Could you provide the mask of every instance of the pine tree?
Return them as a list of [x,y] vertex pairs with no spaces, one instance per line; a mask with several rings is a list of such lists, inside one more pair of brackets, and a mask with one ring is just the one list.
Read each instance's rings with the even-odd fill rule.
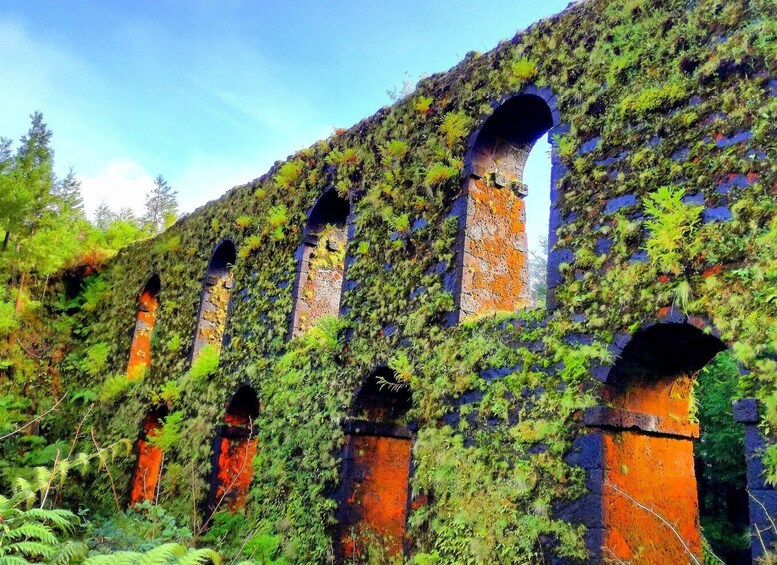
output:
[[94,224],[96,228],[102,231],[106,231],[115,218],[115,215],[108,205],[103,200],[95,210],[94,219]]
[[57,200],[57,208],[60,213],[66,213],[75,218],[81,219],[85,219],[83,200],[81,194],[81,184],[71,166],[67,175],[56,183],[53,189],[53,193]]
[[176,219],[178,206],[176,198],[177,194],[163,177],[160,173],[154,180],[154,186],[150,192],[146,197],[145,206],[145,212],[143,219],[145,226],[153,233],[159,233],[170,223]]

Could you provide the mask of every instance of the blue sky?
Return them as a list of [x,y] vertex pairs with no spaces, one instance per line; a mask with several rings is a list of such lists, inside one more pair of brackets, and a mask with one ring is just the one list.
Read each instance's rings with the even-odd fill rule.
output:
[[[386,91],[400,87],[405,80],[447,70],[469,51],[487,51],[538,19],[563,10],[568,0],[390,1],[318,1],[167,0],[126,2],[103,0],[4,0],[0,5],[0,135],[17,139],[28,129],[30,112],[41,110],[54,135],[57,171],[62,176],[71,164],[82,180],[88,210],[105,200],[111,207],[132,206],[140,212],[145,191],[157,173],[163,174],[178,192],[182,212],[189,212],[232,187],[261,175],[276,161],[329,135],[335,127],[348,127],[391,102]],[[549,174],[545,145],[537,146],[531,156],[525,179],[531,189],[528,204],[530,245],[547,229],[547,190]]]

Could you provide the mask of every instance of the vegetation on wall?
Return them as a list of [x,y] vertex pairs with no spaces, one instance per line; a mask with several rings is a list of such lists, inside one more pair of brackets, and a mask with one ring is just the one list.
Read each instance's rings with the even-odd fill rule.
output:
[[[582,471],[564,461],[578,435],[581,410],[598,402],[599,385],[589,369],[612,362],[610,348],[616,337],[650,323],[666,308],[710,320],[743,369],[736,394],[758,396],[768,408],[764,426],[777,426],[777,314],[776,85],[762,70],[777,68],[775,41],[777,10],[769,1],[592,0],[535,25],[487,54],[471,54],[449,72],[421,80],[415,92],[357,125],[301,151],[260,178],[187,217],[150,242],[131,243],[77,291],[67,293],[67,276],[26,312],[49,327],[44,363],[2,347],[2,369],[13,384],[0,403],[10,422],[25,422],[53,406],[43,398],[65,399],[29,429],[0,444],[7,476],[52,463],[74,443],[81,452],[136,439],[145,415],[162,402],[171,407],[159,442],[165,453],[159,503],[178,523],[225,555],[265,562],[326,562],[332,559],[344,418],[360,383],[376,366],[398,366],[413,390],[414,405],[407,418],[415,427],[411,558],[420,563],[539,562],[551,552],[575,559],[584,557],[584,529],[559,519],[558,506],[584,492]],[[565,131],[555,133],[560,224],[555,249],[568,251],[552,317],[542,310],[488,315],[453,328],[448,322],[455,303],[450,283],[459,221],[450,209],[460,190],[466,140],[500,100],[531,84],[548,87],[555,94]],[[287,342],[297,249],[309,206],[331,186],[354,204],[355,224],[347,247],[342,319],[324,318],[306,333]],[[218,512],[205,524],[201,512],[209,487],[212,439],[233,392],[247,382],[259,393],[258,448],[249,500],[242,515]],[[218,356],[204,355],[189,369],[203,277],[213,250],[226,237],[238,247],[224,346]],[[60,490],[57,503],[103,516],[125,503],[133,459],[119,457],[100,466],[99,479],[76,478]],[[160,304],[152,340],[152,365],[142,379],[120,381],[126,366],[139,293],[153,273],[161,278]],[[8,316],[20,279],[0,296],[0,330],[8,336],[28,318]],[[777,450],[767,456],[772,479],[777,475]]]

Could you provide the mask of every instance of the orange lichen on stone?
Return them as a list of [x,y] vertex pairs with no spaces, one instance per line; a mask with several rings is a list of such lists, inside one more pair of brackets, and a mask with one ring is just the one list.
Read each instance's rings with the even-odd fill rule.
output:
[[213,345],[220,349],[223,340],[223,336],[226,326],[228,308],[233,280],[232,272],[227,271],[217,275],[209,275],[201,308],[200,318],[197,329],[195,348],[195,355],[206,344]]
[[463,262],[461,301],[462,317],[491,311],[504,310],[511,311],[530,303],[528,279],[527,244],[525,229],[525,208],[523,200],[510,189],[490,185],[482,179],[472,179],[468,182],[468,195]]
[[136,465],[131,482],[130,497],[130,506],[146,500],[156,501],[156,492],[160,477],[163,455],[163,451],[158,447],[148,442],[147,438],[153,436],[161,427],[161,423],[157,418],[149,417],[144,424],[143,435],[136,443],[137,459]]
[[151,364],[151,338],[155,322],[158,305],[158,299],[152,292],[144,291],[139,300],[139,306],[127,370],[127,375],[130,380],[134,379],[141,375]]
[[328,226],[316,245],[306,245],[304,249],[298,284],[298,294],[294,312],[294,335],[303,333],[325,315],[338,316],[344,272],[344,252],[347,241],[347,227]]
[[219,507],[234,512],[242,508],[245,504],[253,473],[253,462],[257,449],[257,438],[249,438],[250,421],[242,416],[228,414],[225,418],[225,422],[228,426],[245,429],[245,437],[220,437],[215,504]]
[[618,562],[649,563],[692,563],[690,553],[701,559],[701,542],[697,488],[694,470],[693,441],[689,438],[668,437],[628,430],[605,433],[603,508],[605,532],[603,554]]
[[366,554],[366,548],[371,546],[381,548],[386,556],[401,556],[403,552],[408,505],[408,491],[411,457],[411,440],[387,437],[350,435],[346,437],[347,449],[352,455],[353,459],[349,473],[345,478],[347,485],[345,505],[347,514],[351,516],[343,529],[340,541],[344,556],[349,559]]
[[687,375],[656,377],[647,375],[642,377],[636,376],[631,379],[628,386],[623,389],[618,389],[611,387],[605,387],[604,398],[612,402],[612,407],[641,413],[669,417],[677,421],[687,422],[689,418],[691,394],[693,383],[693,376]]
[[[626,562],[645,563],[687,563],[692,561],[689,552],[701,557],[701,539],[699,523],[699,507],[693,455],[693,437],[698,434],[698,426],[689,423],[692,377],[688,375],[657,377],[633,377],[624,389],[606,388],[605,395],[617,409],[669,418],[676,422],[688,424],[688,437],[665,435],[638,430],[608,431],[604,433],[604,522],[605,530],[604,555]],[[685,545],[677,538],[679,534]]]

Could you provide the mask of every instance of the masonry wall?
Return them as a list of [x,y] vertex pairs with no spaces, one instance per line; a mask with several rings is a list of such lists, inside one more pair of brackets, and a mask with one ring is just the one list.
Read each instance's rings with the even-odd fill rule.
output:
[[[425,78],[413,94],[358,124],[289,157],[265,174],[189,215],[158,238],[123,249],[102,276],[108,287],[82,351],[101,343],[112,352],[103,375],[93,380],[71,369],[68,383],[95,387],[127,366],[139,290],[153,273],[164,281],[148,374],[94,410],[103,441],[137,436],[143,418],[166,383],[179,383],[181,392],[168,398],[171,412],[182,413],[180,439],[166,456],[159,502],[186,521],[207,502],[213,468],[213,443],[227,400],[241,384],[251,384],[260,398],[254,471],[242,516],[247,528],[266,524],[278,539],[277,555],[299,563],[334,560],[344,430],[341,425],[360,383],[375,367],[389,365],[413,387],[413,407],[405,421],[416,429],[411,483],[417,509],[407,525],[409,554],[438,554],[444,562],[541,561],[552,554],[572,562],[601,554],[604,524],[588,510],[602,507],[601,463],[582,458],[576,449],[591,435],[582,418],[586,408],[605,404],[602,381],[624,336],[682,307],[683,324],[704,318],[735,351],[745,371],[741,387],[757,397],[770,394],[775,314],[771,279],[758,275],[774,271],[777,95],[776,58],[770,38],[777,16],[771,1],[590,1],[535,25],[486,54],[471,54],[449,72]],[[462,290],[459,248],[466,210],[461,207],[469,176],[463,164],[471,138],[504,99],[542,89],[554,114],[549,273],[551,312],[525,311],[495,316],[486,311],[522,306],[523,275],[481,279],[500,297],[472,305],[482,319],[453,326]],[[297,259],[308,211],[320,195],[335,185],[351,204],[339,319],[289,340]],[[233,239],[238,249],[218,369],[199,379],[188,374],[204,274],[218,241]],[[521,265],[520,202],[498,188],[480,193],[495,212],[481,215],[485,233],[501,234],[516,244],[485,253],[492,273],[508,264]],[[116,462],[113,477],[128,493],[132,462]],[[109,489],[95,489],[95,504],[113,504]],[[680,210],[679,228],[666,210]],[[509,222],[497,211],[512,209]]]

